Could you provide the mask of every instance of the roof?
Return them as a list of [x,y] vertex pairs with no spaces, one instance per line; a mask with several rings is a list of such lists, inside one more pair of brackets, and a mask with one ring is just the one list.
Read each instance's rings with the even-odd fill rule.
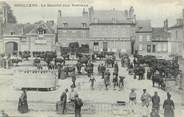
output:
[[176,24],[174,25],[170,27],[169,26],[169,30],[171,30],[177,28],[183,28],[184,26],[183,24],[177,25],[179,24]]
[[150,20],[137,20],[136,23],[136,32],[138,33],[151,32],[152,31],[151,22]]
[[159,27],[155,28],[152,28],[152,39],[155,40],[168,40],[169,36],[170,38],[170,33],[168,33],[168,32],[163,29],[165,28]]
[[23,34],[23,25],[21,24],[7,23],[4,27],[4,31],[3,29],[4,35],[11,35],[12,32],[13,34],[14,35],[19,35]]
[[31,23],[24,24],[23,30],[24,32],[24,34],[31,33],[38,33],[36,31],[39,26],[42,25],[45,27],[47,32],[53,34],[55,31],[54,26],[52,26],[48,23],[45,23],[44,21],[40,21],[33,24],[29,24]]
[[86,23],[87,27],[89,26],[89,19],[87,17],[79,16],[74,16],[72,17],[62,17],[60,21],[58,21],[58,27],[63,28],[64,27],[64,23],[67,23],[68,24],[68,28],[82,28],[83,25],[81,24]]
[[131,18],[129,18],[127,14],[126,15],[125,11],[122,11],[113,9],[111,10],[94,10],[91,21],[93,23],[133,23]]

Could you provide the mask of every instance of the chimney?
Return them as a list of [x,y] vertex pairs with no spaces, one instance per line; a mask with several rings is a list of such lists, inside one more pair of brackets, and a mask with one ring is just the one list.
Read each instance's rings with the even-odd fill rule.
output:
[[51,26],[54,26],[54,20],[48,20],[47,23],[48,24]]
[[62,14],[61,10],[58,10],[57,25],[58,27],[61,26],[62,22],[61,23],[62,19]]
[[83,17],[88,17],[88,12],[84,10],[86,9],[84,7],[83,10],[83,14],[82,12]]
[[58,17],[61,17],[62,15],[61,10],[58,10]]
[[164,30],[167,31],[168,29],[168,20],[167,18],[164,22]]
[[183,25],[183,19],[179,18],[178,17],[177,22],[178,27],[179,25]]
[[89,18],[90,22],[92,22],[92,18],[94,14],[94,9],[92,5],[88,10],[89,12]]
[[89,16],[92,16],[94,13],[94,9],[92,5],[89,9]]

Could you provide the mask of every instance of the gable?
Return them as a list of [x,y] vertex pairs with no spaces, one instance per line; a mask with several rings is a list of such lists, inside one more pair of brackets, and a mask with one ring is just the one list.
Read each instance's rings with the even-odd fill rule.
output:
[[30,27],[33,28],[28,32],[26,33],[31,34],[41,34],[43,32],[45,34],[54,34],[54,29],[51,28],[48,24],[44,23],[40,23],[42,22],[38,23],[35,23],[34,26]]

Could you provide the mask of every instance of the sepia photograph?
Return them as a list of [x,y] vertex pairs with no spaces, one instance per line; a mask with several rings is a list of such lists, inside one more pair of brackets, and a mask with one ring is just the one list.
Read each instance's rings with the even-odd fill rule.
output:
[[184,117],[184,0],[0,0],[0,117]]

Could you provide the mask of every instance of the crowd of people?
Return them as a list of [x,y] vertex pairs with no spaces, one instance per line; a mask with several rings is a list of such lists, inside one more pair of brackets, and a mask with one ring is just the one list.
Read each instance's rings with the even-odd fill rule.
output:
[[[67,87],[62,94],[61,94],[59,103],[57,103],[57,110],[61,109],[63,115],[64,114],[65,114],[67,110],[67,103],[69,103],[74,106],[75,117],[81,117],[81,109],[83,105],[83,102],[79,95],[74,89],[77,87],[76,82],[77,78],[74,70],[71,74],[71,77],[72,83],[70,87],[70,92]],[[111,75],[110,69],[105,66],[105,64],[99,64],[98,69],[99,74],[101,75],[101,79],[103,79],[105,89],[108,90],[111,83],[112,81],[113,86],[113,90],[119,89],[121,91],[124,86],[124,82],[125,76],[120,76],[119,73],[119,67],[117,62],[116,61],[113,65],[113,71]],[[152,97],[149,93],[148,93],[146,89],[143,89],[143,92],[140,98],[142,109],[146,112],[144,116],[145,117],[149,117],[147,116],[154,117],[160,117],[160,97],[156,91]],[[167,98],[164,102],[163,105],[164,113],[164,117],[174,117],[174,108],[175,110],[174,102],[171,98],[171,94],[167,92]],[[18,111],[21,113],[26,113],[29,111],[27,99],[27,95],[26,90],[23,90],[18,102]],[[136,107],[138,100],[136,90],[135,88],[132,88],[129,94],[129,104],[131,108],[132,113],[136,112]],[[89,73],[91,74],[88,74],[90,85],[90,89],[93,90],[95,89],[95,83],[96,79],[93,73]],[[138,66],[139,70],[142,69],[142,73],[139,72],[139,78],[140,80],[144,79],[145,70],[144,66]],[[62,75],[63,69],[61,65],[58,65],[58,78],[63,80]],[[126,64],[127,68],[130,70],[134,68],[135,66],[136,61],[135,60],[133,65],[129,59],[127,60],[129,64]],[[150,74],[151,69],[147,69],[147,78],[150,79]],[[2,113],[4,117],[8,117],[8,116],[3,110]],[[124,68],[126,62],[124,60],[122,63]],[[150,105],[152,105],[152,109],[150,113],[149,109]],[[80,73],[81,67],[78,68],[78,73]],[[136,77],[136,73],[134,73],[134,78]],[[69,98],[67,94],[67,93],[69,93]],[[134,72],[136,72],[135,69]],[[111,77],[112,74],[112,79]],[[61,108],[58,107],[60,106]]]
[[[146,117],[160,117],[160,113],[159,115],[160,109],[160,95],[159,97],[158,92],[154,92],[154,95],[152,96],[145,90],[147,89],[143,89],[143,92],[140,99],[141,101],[142,110],[144,110],[144,112],[145,112],[143,116]],[[174,102],[171,98],[171,94],[169,93],[167,93],[167,98],[164,102],[163,105],[164,113],[164,117],[174,117],[174,111],[175,107]],[[131,92],[129,94],[129,103],[131,107],[131,112],[134,113],[135,113],[137,102],[137,95],[135,89],[131,89]],[[149,108],[151,104],[152,102],[152,108],[150,113]]]

